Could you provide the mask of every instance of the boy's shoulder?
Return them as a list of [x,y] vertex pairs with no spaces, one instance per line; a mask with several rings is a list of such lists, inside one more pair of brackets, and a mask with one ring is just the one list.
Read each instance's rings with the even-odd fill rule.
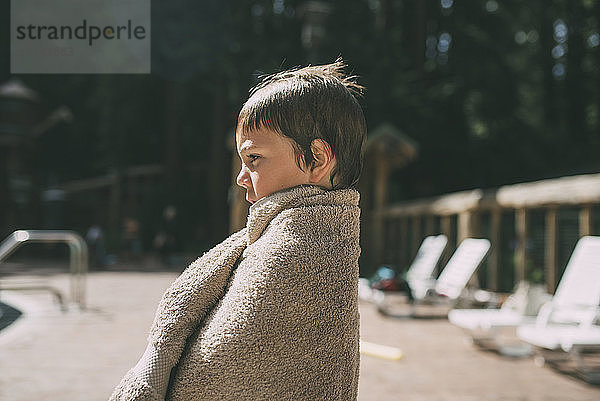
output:
[[296,207],[284,210],[275,217],[265,228],[260,237],[244,251],[244,256],[261,260],[262,264],[275,268],[300,264],[329,264],[336,265],[340,263],[346,264],[350,261],[358,258],[360,253],[359,240],[359,213],[358,206],[350,210],[334,207],[311,206],[313,207]]
[[359,236],[360,222],[360,210],[358,206],[350,207],[342,205],[317,205],[313,206],[302,206],[286,209],[274,217],[263,233],[263,235],[269,242],[284,239],[305,244],[336,242]]

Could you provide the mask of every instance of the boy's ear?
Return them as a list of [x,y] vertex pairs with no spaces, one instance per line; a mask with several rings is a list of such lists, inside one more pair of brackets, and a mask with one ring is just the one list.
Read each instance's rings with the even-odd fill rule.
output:
[[309,167],[310,171],[310,181],[319,184],[328,183],[330,173],[334,164],[334,157],[330,145],[325,141],[321,139],[314,139],[311,144],[311,149],[313,156],[313,161]]

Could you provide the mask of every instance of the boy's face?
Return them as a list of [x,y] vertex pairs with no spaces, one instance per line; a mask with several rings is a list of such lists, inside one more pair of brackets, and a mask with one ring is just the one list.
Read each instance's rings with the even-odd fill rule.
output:
[[246,189],[246,200],[252,203],[277,191],[299,185],[311,183],[309,169],[303,172],[297,164],[291,140],[267,129],[241,133],[238,129],[236,135],[236,144],[238,153],[241,159],[241,169],[237,177],[237,184]]

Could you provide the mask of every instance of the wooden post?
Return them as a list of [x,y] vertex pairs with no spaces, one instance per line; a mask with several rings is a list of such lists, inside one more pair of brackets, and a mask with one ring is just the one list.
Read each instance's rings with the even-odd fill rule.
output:
[[393,250],[394,260],[398,267],[402,269],[404,265],[404,263],[401,257],[401,243],[402,239],[401,232],[401,218],[398,217],[394,219],[394,237]]
[[383,257],[382,261],[387,264],[393,263],[394,259],[393,255],[395,246],[395,232],[394,234],[395,219],[389,217],[383,220],[383,236],[382,240],[383,250]]
[[592,217],[592,210],[591,205],[582,205],[579,214],[579,233],[580,237],[591,235]]
[[451,216],[447,215],[445,215],[441,217],[441,219],[440,224],[442,233],[446,235],[449,239],[452,237],[451,228]]
[[388,179],[390,172],[390,168],[389,164],[385,159],[380,157],[376,161],[376,166],[375,185],[374,192],[375,202],[374,209],[379,210],[383,209],[387,203],[388,189]]
[[470,223],[471,215],[469,211],[463,211],[458,214],[457,226],[457,245],[461,243],[464,239],[470,237]]
[[435,231],[435,216],[432,214],[430,214],[425,217],[425,231],[424,236],[427,236],[436,234]]
[[500,269],[499,261],[501,242],[501,238],[500,234],[502,210],[498,208],[494,208],[491,212],[491,230],[490,237],[491,247],[488,262],[488,287],[495,291],[499,291],[499,267]]
[[409,219],[406,217],[402,217],[400,220],[400,259],[403,266],[408,266],[409,262],[410,264],[409,258],[408,245],[407,247],[408,239],[408,231]]
[[545,225],[545,278],[547,290],[550,294],[554,293],[556,282],[557,251],[557,238],[558,228],[557,209],[553,207],[546,210]]
[[516,261],[515,272],[515,277],[517,282],[525,280],[526,276],[526,271],[527,251],[526,249],[528,233],[527,218],[527,212],[525,208],[515,210],[515,222],[517,241]]
[[450,215],[445,215],[441,217],[440,225],[442,233],[446,235],[448,239],[449,245],[446,249],[449,251],[445,251],[442,255],[441,261],[441,265],[445,265],[448,261],[452,253],[453,249],[450,249],[452,245],[451,242],[453,237],[452,230],[452,220]]
[[421,218],[418,214],[412,217],[412,233],[411,256],[411,260],[415,256],[422,240],[421,223]]
[[457,244],[463,241],[464,239],[478,235],[477,234],[477,217],[476,212],[470,210],[461,212],[458,216]]
[[371,214],[372,218],[371,241],[371,249],[373,249],[373,257],[370,261],[376,266],[382,263],[383,251],[383,246],[382,242],[383,240],[384,218],[380,210],[376,210],[375,213]]
[[383,243],[384,217],[381,213],[387,202],[387,193],[389,170],[390,170],[388,162],[382,158],[377,158],[376,162],[375,173],[374,204],[374,216],[372,228],[372,248],[374,253],[374,257],[371,261],[377,265],[382,263],[384,248]]

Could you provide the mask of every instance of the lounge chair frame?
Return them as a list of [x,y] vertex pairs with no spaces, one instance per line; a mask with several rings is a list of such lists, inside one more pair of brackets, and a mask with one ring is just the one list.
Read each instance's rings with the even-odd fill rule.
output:
[[[467,238],[459,245],[437,279],[422,280],[419,285],[423,287],[414,292],[412,301],[404,294],[379,291],[376,300],[378,311],[387,316],[402,318],[425,317],[446,317],[448,313],[465,293],[468,282],[488,253],[490,246],[489,240],[483,239]],[[403,306],[402,310],[399,314],[391,310],[392,303]]]

